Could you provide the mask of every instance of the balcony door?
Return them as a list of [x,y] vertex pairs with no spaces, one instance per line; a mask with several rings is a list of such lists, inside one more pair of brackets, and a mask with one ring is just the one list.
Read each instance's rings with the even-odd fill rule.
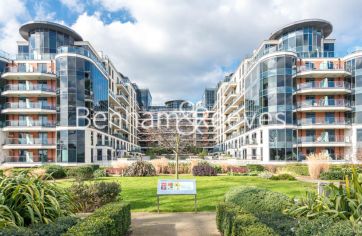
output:
[[19,162],[33,162],[33,153],[26,150],[19,150]]

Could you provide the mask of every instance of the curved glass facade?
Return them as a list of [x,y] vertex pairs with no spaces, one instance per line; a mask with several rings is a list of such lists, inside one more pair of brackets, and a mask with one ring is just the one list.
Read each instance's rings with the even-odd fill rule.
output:
[[293,102],[292,94],[293,90],[292,76],[296,58],[292,56],[288,56],[280,56],[272,57],[261,62],[249,73],[245,80],[245,104],[246,118],[251,126],[246,128],[246,131],[253,129],[259,126],[259,118],[262,113],[267,113],[271,114],[272,118],[271,120],[264,119],[263,124],[277,124],[281,122],[276,119],[279,112],[278,118],[288,124],[292,124],[293,120],[292,116]]
[[[71,56],[60,56],[56,59],[57,77],[57,120],[59,126],[68,127],[75,127],[77,123],[76,117],[77,107],[86,107],[90,112],[91,117],[96,111],[103,111],[107,116],[108,108],[108,81],[97,66],[90,60],[81,57]],[[57,137],[58,141],[57,150],[58,162],[84,162],[84,130],[66,130],[62,131],[57,131]],[[80,126],[85,125],[86,120],[80,118],[79,123]],[[107,122],[97,122],[98,125],[107,124]],[[107,126],[102,131],[107,131]]]
[[354,104],[354,108],[352,117],[353,119],[353,123],[360,124],[362,124],[362,57],[357,57],[347,61],[345,66],[346,70],[351,72],[352,75],[351,80],[351,84],[353,92],[352,95],[352,104]]
[[[268,58],[260,62],[249,74],[245,80],[245,112],[248,123],[246,126],[246,131],[251,131],[259,126],[261,121],[262,125],[280,124],[293,124],[293,79],[292,77],[295,72],[293,68],[296,62],[296,57],[289,55],[283,55]],[[278,129],[276,130],[270,130],[269,135],[270,160],[291,160],[296,159],[293,150],[293,133],[292,129]]]
[[321,30],[311,27],[304,27],[291,32],[286,33],[279,39],[278,50],[281,51],[292,51],[297,53],[298,57],[307,58],[320,57],[322,52],[322,34]]
[[48,28],[39,28],[33,30],[29,32],[29,53],[32,54],[39,54],[56,53],[58,47],[66,45],[74,45],[74,39],[70,36],[66,34],[57,31],[46,29]]

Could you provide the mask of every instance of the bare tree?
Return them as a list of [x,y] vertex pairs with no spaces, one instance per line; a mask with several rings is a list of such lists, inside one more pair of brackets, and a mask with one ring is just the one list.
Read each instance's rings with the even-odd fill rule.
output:
[[194,133],[190,129],[190,127],[183,126],[179,122],[173,121],[165,125],[162,124],[154,127],[144,128],[142,133],[143,137],[142,139],[146,141],[151,142],[159,147],[171,150],[175,156],[175,160],[176,164],[175,169],[176,179],[179,179],[179,159],[181,154],[187,153],[188,148],[193,145],[193,137]]

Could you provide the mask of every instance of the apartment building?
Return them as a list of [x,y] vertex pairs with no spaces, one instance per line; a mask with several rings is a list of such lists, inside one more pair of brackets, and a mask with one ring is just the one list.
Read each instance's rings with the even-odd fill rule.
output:
[[235,71],[218,85],[215,106],[214,122],[216,129],[216,143],[215,150],[225,153],[242,160],[269,163],[269,162],[302,161],[308,154],[324,152],[328,154],[331,161],[341,161],[356,162],[362,159],[360,148],[362,140],[362,122],[362,51],[355,51],[343,56],[336,56],[335,51],[335,39],[329,38],[333,28],[330,22],[318,19],[311,19],[292,23],[276,31],[255,50],[252,56],[243,60]]
[[205,108],[202,104],[199,106],[193,105],[185,100],[180,99],[178,100],[170,100],[166,102],[164,106],[148,106],[148,108],[140,111],[139,127],[140,141],[140,145],[143,151],[145,151],[149,148],[161,146],[164,141],[154,137],[153,133],[157,132],[170,133],[179,133],[182,143],[195,147],[201,148],[211,152],[215,144],[214,135],[214,126],[212,122],[214,112]]
[[22,25],[19,30],[24,41],[17,42],[18,52],[17,56],[0,55],[1,83],[1,107],[0,116],[2,127],[0,136],[2,141],[0,159],[4,164],[15,165],[29,165],[54,162],[64,164],[89,163],[97,163],[104,164],[123,156],[130,152],[139,152],[137,128],[138,122],[138,107],[135,88],[128,78],[119,73],[108,57],[96,51],[89,42],[83,40],[79,34],[66,26],[50,22],[36,21]]

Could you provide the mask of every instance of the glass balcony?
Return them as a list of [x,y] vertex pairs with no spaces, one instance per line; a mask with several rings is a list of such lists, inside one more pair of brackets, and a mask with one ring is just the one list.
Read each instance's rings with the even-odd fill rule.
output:
[[92,52],[82,47],[70,46],[62,46],[57,48],[57,52],[58,54],[65,53],[71,53],[81,55],[89,58],[97,64],[105,74],[108,74],[101,60]]
[[296,91],[298,91],[306,89],[351,89],[351,86],[349,82],[343,81],[316,81],[314,82],[310,82],[302,83],[297,85]]
[[351,105],[350,101],[343,99],[320,99],[318,100],[306,100],[299,102],[297,102],[296,107],[297,108],[319,107],[350,107]]
[[50,162],[54,162],[53,158],[45,155],[39,156],[31,156],[33,155],[28,156],[24,155],[19,155],[21,156],[8,156],[4,158],[4,162],[7,163],[43,163],[47,162],[48,163]]
[[27,102],[21,103],[15,103],[9,102],[11,103],[7,103],[4,105],[4,109],[41,109],[50,110],[54,110],[56,109],[55,105],[45,103],[37,102],[33,102],[25,103]]
[[317,144],[322,143],[328,144],[339,143],[350,143],[350,138],[348,137],[336,135],[323,135],[321,136],[310,136],[298,137],[297,141],[299,142],[297,143],[313,143]]
[[28,120],[30,121],[22,120],[9,120],[5,122],[5,126],[18,127],[31,127],[35,126],[50,127],[54,127],[56,126],[56,122],[55,121],[51,121],[33,120]]
[[351,124],[350,120],[346,120],[345,118],[334,118],[330,117],[330,118],[319,119],[313,118],[306,118],[298,120],[297,121],[297,125],[346,125]]
[[56,92],[56,91],[55,87],[50,86],[46,85],[38,84],[32,85],[14,84],[9,84],[4,86],[4,91],[37,91],[52,92]]
[[52,138],[9,138],[5,139],[5,144],[14,145],[55,145],[56,141],[56,139]]
[[51,74],[55,74],[55,72],[48,68],[43,67],[39,66],[39,67],[15,66],[8,66],[10,67],[6,67],[4,72],[17,73],[42,73]]
[[16,60],[49,60],[54,59],[56,54],[54,53],[41,53],[37,54],[25,53],[21,53],[16,55]]

